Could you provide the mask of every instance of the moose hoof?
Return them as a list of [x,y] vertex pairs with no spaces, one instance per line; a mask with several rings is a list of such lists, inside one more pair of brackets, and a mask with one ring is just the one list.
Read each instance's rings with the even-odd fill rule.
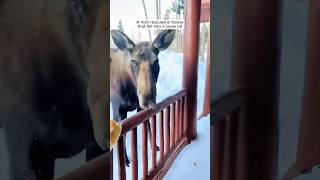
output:
[[160,151],[160,149],[157,145],[156,147],[156,151]]
[[126,166],[129,167],[130,167],[130,160],[127,159],[126,162]]

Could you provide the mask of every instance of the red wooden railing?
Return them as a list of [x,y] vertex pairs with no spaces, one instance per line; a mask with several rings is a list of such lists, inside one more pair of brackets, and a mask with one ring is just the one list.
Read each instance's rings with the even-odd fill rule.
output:
[[213,125],[213,132],[211,135],[211,143],[213,146],[213,155],[211,160],[213,165],[213,171],[211,172],[211,176],[213,180],[232,180],[236,179],[238,171],[240,173],[238,162],[241,161],[241,156],[237,153],[242,149],[241,144],[238,139],[242,134],[242,132],[239,132],[239,122],[243,116],[246,96],[245,95],[244,88],[237,88],[220,95],[214,102],[212,106],[211,114],[214,118]]
[[[125,180],[127,176],[134,180],[138,180],[138,171],[142,169],[142,179],[162,179],[172,164],[176,157],[183,148],[186,145],[190,142],[185,135],[185,130],[184,126],[185,122],[184,114],[186,109],[186,90],[182,90],[176,94],[165,99],[156,105],[155,108],[149,108],[142,111],[133,116],[121,121],[122,127],[122,135],[119,139],[118,144],[118,151],[117,155],[118,165],[118,176],[120,180]],[[131,149],[132,163],[131,161],[132,174],[126,175],[125,158],[125,146],[123,136],[126,133],[131,133]],[[148,133],[147,128],[149,119],[151,123],[151,157],[152,161],[149,171],[148,156]],[[137,130],[138,126],[142,126],[142,151],[138,154],[137,143]],[[156,147],[156,134],[159,133],[159,145],[160,147],[159,158],[157,158]],[[142,155],[142,164],[138,164],[138,156]],[[157,126],[159,126],[159,132],[157,131]]]
[[105,180],[109,179],[110,175],[110,165],[111,165],[110,161],[110,157],[111,153],[107,152],[106,154],[101,155],[98,157],[86,163],[73,171],[65,175],[58,178],[55,178],[55,180],[101,180]]

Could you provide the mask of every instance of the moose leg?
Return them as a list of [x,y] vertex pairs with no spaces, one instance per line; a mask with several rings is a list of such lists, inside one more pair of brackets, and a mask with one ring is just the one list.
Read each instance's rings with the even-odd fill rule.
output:
[[[147,124],[148,132],[149,136],[147,137],[149,137],[150,145],[152,145],[152,137],[151,133],[155,133],[151,131],[150,119],[149,121],[148,119]],[[156,151],[159,151],[160,149],[157,144],[156,146]]]
[[[127,118],[127,113],[126,111],[120,110],[119,106],[114,103],[112,103],[113,113],[113,119],[116,121],[121,121],[123,119]],[[127,155],[126,146],[126,136],[124,133],[123,137],[124,143],[123,142],[124,146],[125,154],[126,166],[128,166],[129,168],[130,161]]]
[[[126,166],[128,166],[129,168],[130,162],[130,161],[127,154],[126,147],[126,134],[123,135],[123,139],[124,143],[123,141],[125,153]],[[119,113],[121,120],[126,119],[127,117],[127,112],[123,110],[122,111],[120,108]]]
[[[152,140],[151,137],[152,139],[151,132],[152,134],[151,130],[151,127],[149,119],[147,122],[148,135],[150,143],[151,144],[152,144]],[[159,151],[160,149],[157,144],[156,146],[156,151]],[[140,112],[142,109],[141,108],[137,108],[137,112]]]

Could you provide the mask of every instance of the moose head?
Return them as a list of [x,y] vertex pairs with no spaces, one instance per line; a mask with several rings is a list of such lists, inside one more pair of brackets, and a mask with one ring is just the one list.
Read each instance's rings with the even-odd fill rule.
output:
[[137,94],[139,102],[139,106],[143,109],[150,107],[153,107],[156,103],[156,85],[160,69],[158,56],[159,52],[166,50],[170,45],[174,39],[175,31],[173,30],[163,30],[156,38],[153,42],[146,41],[135,44],[127,35],[122,32],[118,30],[112,30],[111,33],[114,43],[121,51],[127,51],[130,55],[131,59],[131,72],[134,78],[136,85]]

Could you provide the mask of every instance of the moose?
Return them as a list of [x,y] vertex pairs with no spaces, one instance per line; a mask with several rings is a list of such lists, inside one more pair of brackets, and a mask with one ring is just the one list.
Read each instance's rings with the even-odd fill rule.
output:
[[[110,54],[111,58],[110,67],[110,100],[112,105],[113,115],[113,120],[120,121],[127,118],[127,112],[137,110],[137,112],[150,107],[151,108],[155,106],[157,93],[156,86],[160,69],[158,55],[160,52],[166,50],[170,45],[174,39],[175,31],[170,29],[161,31],[153,42],[145,41],[136,44],[125,34],[118,30],[112,30],[111,35],[114,43],[117,47],[117,49],[110,48]],[[148,121],[149,140],[151,141],[151,135],[150,122]],[[130,161],[125,150],[126,165],[129,166]],[[159,151],[159,147],[157,145],[155,150]]]
[[26,1],[16,0],[1,0],[0,6],[0,124],[5,133],[5,138],[9,156],[10,170],[10,180],[48,180],[54,178],[54,162],[56,158],[68,158],[86,149],[86,159],[89,160],[105,152],[108,148],[108,116],[107,111],[108,105],[107,98],[109,94],[107,86],[108,81],[106,43],[109,22],[107,1],[101,0],[30,0]]

